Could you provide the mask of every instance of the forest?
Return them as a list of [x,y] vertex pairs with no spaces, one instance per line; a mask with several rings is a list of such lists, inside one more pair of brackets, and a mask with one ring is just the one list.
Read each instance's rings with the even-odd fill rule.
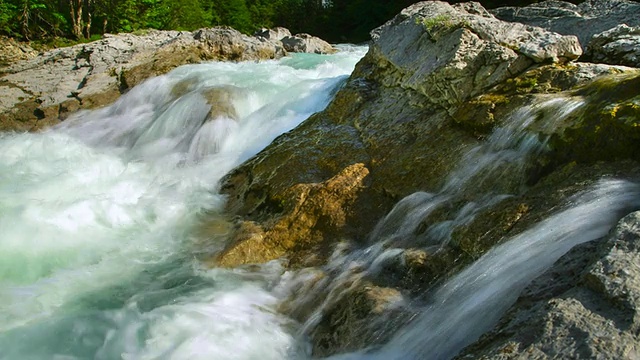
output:
[[[0,0],[0,34],[24,40],[39,40],[59,37],[82,41],[97,39],[104,33],[132,32],[145,29],[174,30],[192,30],[204,27],[228,25],[249,35],[261,27],[285,26],[294,33],[307,32],[333,42],[362,42],[368,40],[370,30],[384,23],[405,7],[416,1],[408,0],[198,0]],[[534,2],[525,0],[515,1],[486,0],[480,2],[487,8],[508,5],[522,5]]]

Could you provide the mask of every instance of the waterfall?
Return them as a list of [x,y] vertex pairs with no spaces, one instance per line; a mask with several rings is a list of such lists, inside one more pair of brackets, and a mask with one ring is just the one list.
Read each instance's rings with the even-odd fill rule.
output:
[[[640,185],[612,179],[599,182],[595,187],[569,199],[564,209],[493,249],[427,296],[427,304],[413,304],[399,297],[392,306],[404,307],[415,315],[410,323],[398,326],[391,340],[378,349],[366,349],[356,353],[336,355],[330,359],[449,359],[495,325],[504,312],[514,303],[522,289],[574,246],[603,237],[623,215],[640,206]],[[435,193],[417,192],[402,199],[377,225],[369,236],[370,246],[362,249],[347,249],[349,245],[341,244],[323,270],[327,276],[319,281],[310,281],[308,270],[292,277],[282,291],[286,294],[304,283],[314,284],[303,295],[293,299],[293,308],[318,304],[303,327],[302,333],[310,334],[323,318],[325,312],[367,277],[375,277],[389,262],[398,261],[406,248],[423,248],[434,253],[449,243],[453,229],[470,223],[478,212],[514,195],[497,193],[493,191],[469,193],[469,189],[483,188],[482,182],[506,176],[516,179],[524,179],[528,159],[546,152],[546,141],[527,130],[543,116],[544,126],[551,128],[560,124],[563,119],[584,105],[583,98],[556,97],[542,99],[516,111],[482,144],[470,150],[450,174],[441,190]],[[419,232],[425,218],[444,205],[461,199],[467,200],[451,218],[434,223]]]
[[496,324],[500,317],[516,300],[520,292],[536,277],[540,275],[575,245],[594,240],[605,236],[618,220],[632,209],[640,207],[640,185],[618,180],[607,180],[599,183],[595,188],[571,199],[572,205],[493,249],[442,286],[431,299],[431,304],[420,310],[419,318],[397,333],[391,341],[376,354],[375,359],[404,359],[411,358],[450,359],[466,346],[472,343]]
[[[222,212],[224,197],[218,193],[219,182],[225,174],[313,114],[325,108],[367,48],[345,46],[335,55],[298,54],[276,61],[187,65],[138,85],[110,106],[95,110],[78,112],[56,127],[37,134],[0,133],[0,359],[304,359],[312,357],[308,336],[322,322],[325,312],[368,277],[381,273],[386,265],[402,257],[406,249],[420,248],[434,253],[450,244],[455,229],[470,224],[478,214],[527,188],[523,182],[529,161],[547,151],[546,140],[529,131],[544,117],[544,126],[552,127],[583,106],[585,100],[554,95],[516,111],[480,145],[468,151],[437,192],[418,191],[402,199],[375,227],[363,248],[341,242],[323,269],[286,270],[279,261],[236,269],[206,268],[197,258],[203,251],[214,252],[222,247],[230,225]],[[338,359],[449,359],[489,329],[514,302],[522,289],[575,245],[603,237],[623,213],[640,206],[640,185],[610,178],[574,196],[553,215],[503,242],[417,301],[399,295],[392,305],[416,316],[389,326],[394,333],[386,344],[332,357]],[[206,215],[222,236],[203,247],[195,231],[200,217]],[[493,179],[509,179],[505,187],[491,188]],[[299,308],[305,311],[302,324],[291,318]],[[447,218],[424,222],[438,212]]]
[[[274,310],[279,299],[269,289],[284,270],[277,261],[254,269],[207,269],[195,258],[202,249],[193,231],[200,215],[217,216],[225,200],[217,192],[218,182],[227,172],[265,147],[277,136],[293,128],[314,113],[323,109],[366,51],[365,47],[344,47],[335,55],[297,54],[277,61],[230,63],[215,62],[183,66],[163,76],[152,78],[132,89],[112,105],[96,110],[79,112],[51,130],[35,134],[0,134],[0,331],[0,359],[276,359],[306,357],[308,345],[294,336],[299,324]],[[211,248],[220,248],[225,244],[211,244]]]

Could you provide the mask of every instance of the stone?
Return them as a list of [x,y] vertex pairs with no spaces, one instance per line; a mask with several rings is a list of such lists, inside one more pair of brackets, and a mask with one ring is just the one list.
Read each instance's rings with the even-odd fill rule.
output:
[[541,359],[564,358],[632,359],[640,356],[638,333],[640,326],[640,247],[640,212],[634,212],[622,219],[607,239],[581,245],[571,251],[525,290],[516,303],[495,328],[455,358],[460,359],[517,359],[534,357]]
[[634,1],[622,0],[590,0],[582,2],[578,5],[563,1],[550,0],[538,2],[522,7],[501,7],[490,11],[496,18],[511,22],[536,26],[565,35],[577,35],[582,46],[586,47],[594,35],[610,29],[621,24],[625,24],[629,26],[640,26],[640,17],[636,15],[640,13],[640,4]]
[[[276,221],[261,226],[253,222],[242,222],[233,236],[231,245],[218,255],[215,263],[220,266],[231,267],[244,264],[261,263],[287,256],[293,265],[312,264],[324,259],[318,250],[345,226],[347,218],[346,208],[353,202],[369,170],[362,164],[358,163],[347,167],[334,177],[318,184],[298,184],[286,190],[281,205],[281,215]],[[320,255],[320,260],[314,257]]]
[[[240,232],[219,262],[231,266],[280,258],[289,259],[291,268],[324,264],[344,240],[362,249],[379,240],[372,235],[376,224],[401,199],[418,192],[438,193],[471,150],[480,148],[496,128],[515,122],[513,112],[523,107],[532,113],[526,129],[549,148],[517,164],[495,165],[495,172],[471,178],[462,190],[416,220],[416,225],[385,244],[398,253],[375,273],[354,268],[355,282],[340,283],[331,264],[322,267],[322,284],[337,282],[344,296],[324,304],[302,302],[315,309],[297,310],[287,307],[298,320],[321,319],[304,325],[317,357],[377,344],[390,334],[368,324],[400,319],[399,327],[407,314],[401,307],[379,313],[363,306],[367,287],[384,289],[385,294],[395,291],[419,303],[430,290],[499,243],[535,224],[602,176],[633,178],[638,175],[636,122],[637,72],[629,67],[574,62],[583,54],[578,39],[528,25],[503,22],[476,4],[449,5],[443,2],[432,1],[414,4],[373,32],[369,51],[326,109],[277,139],[271,145],[223,178],[221,191],[228,196],[227,211],[240,218]],[[367,169],[367,174],[344,203],[315,201],[321,209],[303,206],[299,199],[310,197],[314,187],[338,176],[355,162]],[[319,226],[317,213],[329,208],[343,220],[338,227]],[[276,241],[265,241],[278,223],[291,230],[291,234],[304,234]],[[473,208],[478,194],[511,194],[492,203]],[[541,106],[561,100],[570,104],[585,102],[563,115],[564,108]],[[436,239],[426,230],[450,224],[456,225]],[[611,113],[599,131],[595,131],[603,114]]]
[[319,54],[330,54],[336,52],[336,51],[330,44],[319,38],[303,33],[292,36],[285,36],[280,39],[285,49],[290,52],[314,53]]
[[112,103],[125,91],[151,77],[163,74],[181,65],[211,60],[228,60],[239,61],[278,58],[286,54],[280,41],[267,41],[244,35],[230,28],[213,28],[189,32],[152,30],[140,35],[128,34],[104,34],[103,39],[90,43],[51,50],[25,61],[17,62],[3,69],[4,74],[0,75],[0,96],[3,100],[3,110],[0,114],[1,130],[37,130],[63,120],[70,111],[82,108],[95,108]]
[[290,31],[283,27],[276,27],[271,29],[263,28],[255,32],[254,35],[256,37],[263,38],[269,40],[281,40],[286,37],[292,35]]
[[640,67],[640,26],[630,27],[625,24],[621,24],[613,28],[593,36],[586,49],[585,58],[592,62],[635,67]]
[[[452,116],[463,103],[533,66],[536,61],[561,62],[579,55],[576,37],[564,37],[539,29],[522,26],[509,33],[513,25],[492,18],[475,6],[473,11],[482,15],[474,15],[441,2],[424,2],[412,6],[374,32],[374,40],[367,55],[357,66],[348,82],[325,111],[313,117],[292,132],[283,135],[264,151],[229,174],[223,182],[222,191],[229,195],[228,210],[251,221],[264,222],[274,221],[282,209],[278,204],[286,198],[289,189],[297,184],[324,182],[354,162],[365,164],[370,173],[363,192],[349,212],[353,223],[341,234],[348,238],[362,239],[372,228],[371,217],[380,218],[394,202],[418,189],[436,190],[464,153],[478,143],[476,138],[450,121]],[[540,39],[538,45],[531,44],[521,53],[513,49],[525,37]]]

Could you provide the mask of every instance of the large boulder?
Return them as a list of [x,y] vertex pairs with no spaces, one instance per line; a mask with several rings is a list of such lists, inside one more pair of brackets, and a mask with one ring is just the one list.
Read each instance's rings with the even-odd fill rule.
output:
[[587,47],[586,51],[585,58],[592,62],[619,65],[623,65],[640,68],[640,26],[632,27],[622,24],[611,29],[593,36]]
[[[369,172],[364,189],[346,213],[351,225],[343,228],[341,234],[349,238],[364,239],[375,223],[396,201],[417,189],[436,190],[466,151],[479,143],[475,135],[464,130],[450,119],[458,108],[474,97],[541,62],[560,64],[581,55],[581,49],[575,37],[565,37],[537,28],[503,22],[477,10],[471,11],[442,2],[422,2],[407,8],[398,16],[374,32],[374,39],[367,55],[357,66],[349,81],[325,111],[313,117],[294,131],[279,138],[269,147],[230,174],[222,185],[222,191],[229,194],[228,210],[251,221],[267,223],[277,222],[276,218],[290,216],[281,204],[288,202],[289,189],[299,184],[322,183],[354,164],[361,163]],[[266,255],[252,261],[264,261],[272,259]],[[278,251],[278,256],[292,255]]]
[[565,35],[576,35],[583,47],[587,46],[594,35],[611,29],[621,24],[625,24],[629,26],[640,26],[640,3],[627,0],[588,0],[576,5],[566,1],[548,0],[547,1],[537,2],[524,7],[503,7],[491,10],[492,14],[498,18],[506,21],[531,25],[541,27]]
[[293,35],[285,36],[280,39],[285,49],[290,52],[314,53],[319,54],[330,54],[337,51],[327,42],[321,39],[305,33]]
[[[221,190],[228,195],[227,211],[240,217],[237,234],[227,248],[215,256],[218,264],[230,266],[288,257],[293,268],[325,263],[313,294],[325,294],[310,302],[301,301],[299,292],[292,294],[286,310],[301,321],[307,321],[305,328],[319,356],[361,348],[375,342],[383,342],[391,335],[372,324],[411,317],[411,312],[398,306],[401,293],[419,301],[426,289],[431,289],[494,246],[544,218],[603,175],[636,176],[639,168],[636,162],[638,149],[637,70],[628,67],[574,62],[582,53],[576,36],[564,36],[540,28],[498,20],[476,3],[454,5],[436,1],[413,4],[373,33],[369,51],[326,110],[312,117],[226,176]],[[375,252],[366,246],[383,241],[384,255],[372,265],[348,256],[342,272],[335,269],[337,242]],[[357,185],[357,191],[349,191],[345,202],[312,200],[313,188],[319,195],[334,179],[348,179]],[[512,164],[500,157],[481,157],[493,153],[513,159],[513,154],[532,148],[538,149]],[[366,177],[344,178],[358,168]],[[411,225],[402,220],[410,214]],[[311,317],[309,307],[316,307]]]
[[496,327],[459,355],[458,359],[519,359],[524,357],[542,359],[571,358],[624,359],[636,359],[640,353],[638,332],[640,325],[640,212],[634,212],[623,218],[607,239],[577,247],[528,287],[517,302]]
[[229,60],[236,61],[278,58],[287,54],[280,42],[249,37],[229,28],[213,28],[189,32],[167,31],[149,31],[141,35],[128,34],[106,35],[99,41],[49,51],[29,60],[15,63],[1,70],[0,85],[0,130],[37,130],[65,119],[68,114],[81,108],[93,108],[112,103],[124,92],[148,78],[165,73],[180,65],[210,60]]

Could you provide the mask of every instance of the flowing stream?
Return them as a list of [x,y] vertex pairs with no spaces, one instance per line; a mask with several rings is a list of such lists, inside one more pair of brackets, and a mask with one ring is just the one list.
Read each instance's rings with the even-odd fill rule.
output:
[[[60,359],[304,359],[312,357],[306,337],[322,318],[324,310],[339,298],[355,279],[376,274],[387,261],[395,261],[407,247],[433,249],[448,245],[454,227],[467,224],[481,211],[512,195],[489,190],[470,194],[467,189],[494,178],[524,174],[527,158],[545,151],[546,144],[525,131],[543,113],[558,121],[583,105],[582,99],[555,97],[519,110],[481,146],[471,150],[437,193],[417,192],[400,201],[369,235],[370,247],[351,250],[341,244],[323,270],[328,276],[313,282],[313,269],[287,273],[277,260],[260,266],[231,269],[205,268],[198,259],[203,247],[194,233],[200,215],[211,219],[221,212],[224,199],[216,190],[224,174],[327,105],[367,48],[345,46],[335,55],[298,54],[278,61],[187,65],[137,86],[108,108],[78,113],[55,128],[39,134],[0,134],[0,360]],[[554,215],[496,247],[430,294],[427,302],[415,307],[399,298],[397,306],[413,307],[415,320],[397,327],[391,340],[383,346],[334,357],[338,359],[449,359],[492,327],[525,286],[573,246],[604,236],[624,212],[640,206],[640,186],[611,178],[578,195]],[[300,283],[306,286],[306,292],[291,301],[294,307],[314,303],[303,325],[277,311],[278,304]],[[429,214],[454,199],[467,201],[452,218],[431,225],[424,231],[415,231]],[[209,253],[225,244],[207,244]]]
[[0,134],[0,359],[278,359],[306,357],[308,346],[295,335],[298,324],[273,310],[278,299],[268,289],[283,271],[276,262],[250,273],[242,270],[206,269],[195,259],[199,248],[192,231],[199,215],[219,211],[224,200],[215,191],[218,182],[227,172],[314,113],[325,107],[367,49],[345,46],[335,55],[298,54],[274,62],[212,63],[185,66],[137,86],[112,105],[96,111],[79,113],[54,129],[40,134]]

